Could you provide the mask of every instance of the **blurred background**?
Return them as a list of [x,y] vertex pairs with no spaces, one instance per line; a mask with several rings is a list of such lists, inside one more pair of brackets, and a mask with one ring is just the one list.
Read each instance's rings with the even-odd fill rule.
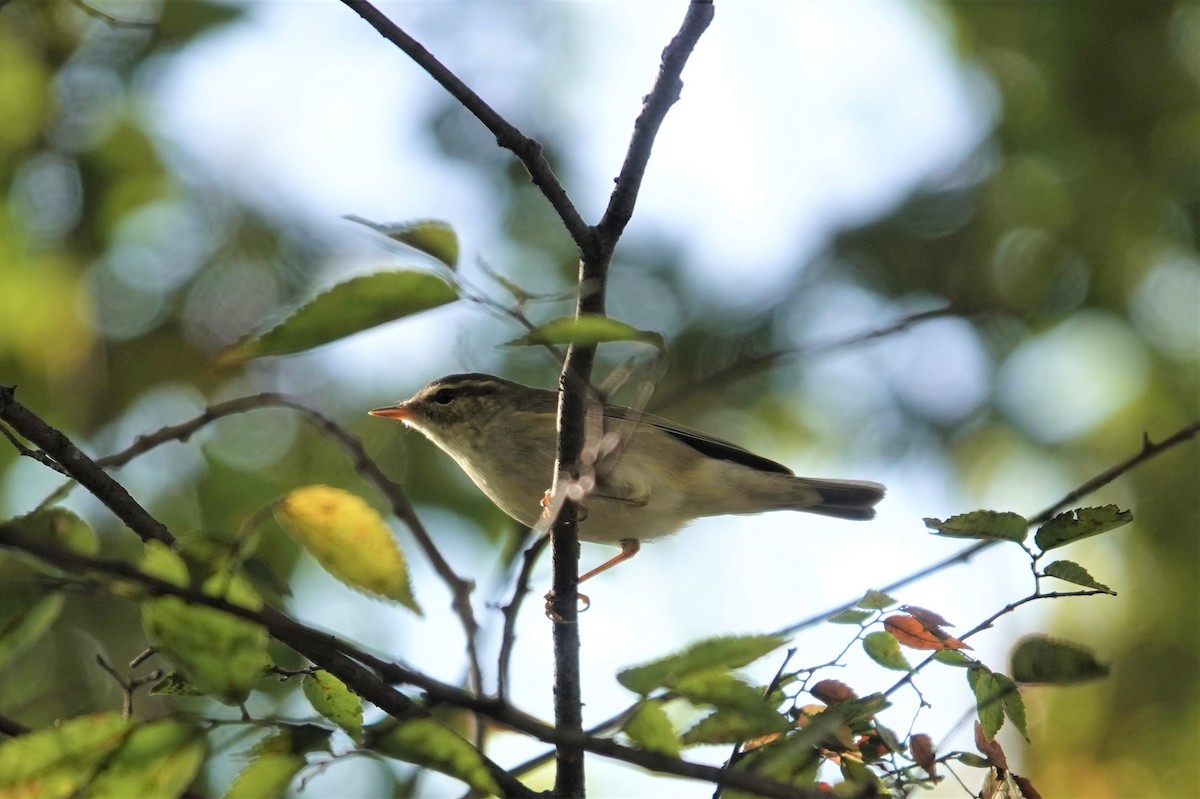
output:
[[[660,133],[635,216],[612,264],[610,314],[667,336],[670,360],[652,405],[658,413],[740,443],[805,474],[879,480],[890,487],[878,521],[864,525],[784,515],[702,521],[595,582],[582,628],[588,724],[630,703],[613,672],[714,634],[770,631],[829,609],[957,551],[955,542],[929,537],[921,520],[985,507],[1033,515],[1082,482],[1200,416],[1200,6],[1190,3],[753,2],[722,5],[684,73],[685,91]],[[213,353],[346,276],[385,268],[434,266],[341,217],[351,213],[383,223],[433,217],[453,224],[463,246],[462,280],[501,304],[513,301],[489,270],[539,296],[520,307],[534,322],[569,313],[577,260],[569,239],[520,166],[422,72],[338,2],[251,2],[0,0],[0,383],[96,456],[124,448],[139,434],[192,417],[212,402],[270,389],[297,394],[349,427],[407,491],[458,573],[475,580],[485,649],[493,659],[516,530],[439,452],[364,410],[397,400],[442,373],[485,370],[549,388],[558,369],[544,351],[501,346],[523,331],[493,308],[466,300],[306,354],[219,370]],[[1200,777],[1200,505],[1195,441],[1141,466],[1084,502],[1132,508],[1135,524],[1064,551],[1120,596],[1034,603],[972,641],[983,661],[1000,670],[1016,637],[1042,630],[1091,646],[1113,669],[1109,680],[1066,689],[1027,689],[1032,747],[1001,731],[1011,762],[1047,796],[1191,796]],[[683,2],[389,2],[380,6],[517,126],[539,139],[586,220],[598,219],[662,48],[680,24]],[[173,530],[230,539],[247,516],[292,487],[315,482],[344,486],[383,507],[336,447],[288,411],[261,409],[134,460],[116,476]],[[462,640],[445,592],[402,528],[424,620],[354,594],[325,576],[271,523],[257,554],[294,614],[455,682],[463,678]],[[145,646],[135,608],[99,597],[73,597],[52,633],[1,666],[0,711],[33,726],[118,704],[119,692],[93,655],[124,664]],[[936,610],[964,630],[1032,589],[1026,561],[1000,548],[901,592],[900,600]],[[933,669],[918,681],[933,710],[902,694],[885,724],[930,733],[941,749],[970,748],[971,698],[960,672]],[[518,628],[514,701],[550,717],[550,627],[531,604]],[[307,795],[404,795],[411,774],[360,757],[313,775]],[[12,516],[32,509],[59,485],[51,471],[0,446],[0,511]],[[663,795],[641,772],[595,760],[593,796]],[[107,554],[135,556],[138,542],[79,489],[66,502],[100,529]],[[799,636],[793,666],[824,663],[850,634],[824,625]],[[856,650],[834,675],[864,694],[895,681]],[[852,346],[839,344],[917,313],[949,307],[957,312]],[[251,710],[293,716],[312,712],[282,686]],[[507,765],[542,751],[500,734],[494,752]],[[208,774],[209,792],[220,792],[241,763],[232,757]],[[602,348],[598,379],[639,350]],[[415,795],[445,795],[454,785],[429,777]],[[608,558],[612,550],[585,544],[583,566]],[[679,782],[671,795],[708,796],[709,790]],[[749,358],[774,351],[769,368],[745,368]],[[983,772],[961,770],[974,790]],[[533,582],[549,586],[548,561]]]

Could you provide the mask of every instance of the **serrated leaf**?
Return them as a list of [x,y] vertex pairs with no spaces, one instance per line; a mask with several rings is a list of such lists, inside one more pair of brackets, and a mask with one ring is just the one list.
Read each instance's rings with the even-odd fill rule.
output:
[[614,318],[596,314],[585,314],[577,317],[560,317],[538,326],[526,335],[507,342],[506,346],[522,346],[556,344],[592,345],[605,342],[632,341],[650,344],[660,349],[664,348],[664,340],[659,333],[641,330]]
[[860,600],[855,603],[856,607],[874,610],[882,610],[894,605],[899,601],[884,592],[877,591],[872,589],[867,591],[865,595]]
[[685,676],[698,672],[716,669],[730,670],[742,667],[778,648],[786,642],[786,638],[775,635],[749,635],[711,638],[692,645],[680,652],[645,664],[624,670],[617,675],[618,682],[627,689],[643,695],[647,694],[659,687],[670,687]]
[[457,236],[453,228],[445,221],[429,219],[404,223],[382,224],[352,214],[342,217],[347,220],[364,225],[389,238],[431,256],[453,270],[457,267],[459,252]]
[[895,614],[884,619],[884,626],[902,645],[919,650],[965,649],[972,649],[969,645],[947,634],[939,627],[928,626],[915,616],[904,614]]
[[1002,689],[1001,702],[1005,715],[1012,723],[1022,737],[1029,743],[1025,708],[1023,698],[1015,682],[1004,674],[994,673],[994,677]]
[[976,700],[978,719],[984,734],[988,740],[993,739],[1003,724],[1004,720],[1003,698],[1009,689],[1010,681],[1006,684],[998,679],[999,676],[982,666],[974,666],[967,671],[967,678]]
[[1084,538],[1100,534],[1120,527],[1132,521],[1134,515],[1129,511],[1122,511],[1114,503],[1106,506],[1083,508],[1064,512],[1059,514],[1041,526],[1035,536],[1035,542],[1042,551],[1047,551]]
[[682,744],[660,702],[648,700],[643,700],[637,704],[621,729],[641,749],[666,754],[677,757],[682,749]]
[[878,664],[888,669],[900,671],[912,671],[911,666],[904,655],[896,638],[888,632],[877,631],[869,634],[863,639],[863,646],[868,656]]
[[331,288],[300,307],[282,322],[265,332],[232,345],[217,357],[220,365],[235,365],[252,358],[283,355],[305,351],[367,329],[444,305],[457,299],[457,290],[436,275],[415,271],[386,271],[352,278]]
[[479,793],[485,795],[499,795],[500,791],[479,752],[458,734],[431,718],[418,718],[394,725],[388,722],[386,727],[373,728],[369,748],[384,755],[438,771],[462,781]]
[[720,743],[735,743],[766,735],[785,732],[791,727],[790,721],[779,713],[765,714],[759,713],[747,714],[737,709],[721,708],[701,719],[684,733],[680,738],[685,746]]
[[764,695],[763,689],[754,687],[721,669],[690,673],[675,682],[672,691],[692,703],[700,705],[711,705],[721,710],[732,711],[744,718],[746,726],[769,732],[782,731],[790,728],[791,724]]
[[0,797],[46,797],[50,799],[63,798],[78,794],[94,771],[126,738],[132,725],[115,713],[102,713],[67,720],[50,729],[38,730],[0,743]]
[[207,748],[207,739],[204,733],[192,724],[172,719],[162,719],[134,728],[112,756],[106,759],[101,769],[85,791],[89,799],[127,799],[134,796],[140,799],[176,799],[191,784],[204,761]]
[[969,667],[977,664],[976,661],[958,651],[950,650],[942,650],[933,655],[934,659],[946,665],[957,667]]
[[305,676],[302,681],[302,688],[306,697],[317,712],[344,730],[356,741],[361,739],[363,719],[363,706],[361,698],[351,692],[343,682],[335,676],[324,670],[318,670]]
[[1011,655],[1011,673],[1014,680],[1019,683],[1074,684],[1102,678],[1109,674],[1108,667],[1100,663],[1090,651],[1079,645],[1042,636],[1029,636],[1019,641]]
[[875,615],[869,610],[846,609],[827,619],[828,622],[836,624],[858,625]]
[[347,585],[374,595],[396,601],[419,615],[421,611],[412,594],[405,558],[382,517],[361,498],[343,490],[321,485],[312,485],[290,491],[276,506],[276,515],[280,522],[329,573]]
[[876,715],[892,705],[883,693],[876,692],[863,697],[850,700],[840,704],[838,709],[847,724],[855,724],[873,719]]
[[1115,592],[1107,586],[1095,580],[1085,568],[1071,561],[1060,560],[1052,562],[1045,567],[1044,572],[1047,576],[1058,578],[1077,585],[1106,592],[1115,596]]
[[949,537],[979,540],[1004,540],[1018,542],[1024,541],[1028,533],[1028,521],[1017,513],[981,510],[954,516],[944,521],[933,518],[924,518],[926,526],[938,535]]
[[[148,637],[166,657],[178,665],[201,690],[231,704],[239,704],[245,700],[254,684],[270,664],[266,651],[267,635],[262,626],[212,608],[188,604],[179,598],[169,596],[146,600],[142,605],[142,621]],[[139,565],[142,571],[177,585],[186,585],[187,567],[178,554],[159,542],[153,540],[144,549]],[[226,575],[217,575],[202,586],[207,594],[223,596],[239,604],[253,606],[254,592],[243,579]]]

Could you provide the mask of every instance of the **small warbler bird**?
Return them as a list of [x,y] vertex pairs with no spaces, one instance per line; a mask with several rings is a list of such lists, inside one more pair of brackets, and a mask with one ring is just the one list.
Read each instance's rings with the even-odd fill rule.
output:
[[[588,411],[587,423],[601,423],[607,445],[595,460],[592,487],[582,498],[578,532],[581,540],[621,545],[622,553],[580,577],[581,582],[638,553],[640,540],[664,537],[700,517],[791,509],[851,520],[868,520],[875,516],[874,505],[884,497],[885,487],[873,482],[796,477],[788,468],[734,445],[630,408],[598,404]],[[371,415],[401,420],[444,450],[502,511],[528,527],[535,527],[544,514],[557,451],[557,393],[484,374],[455,374],[435,380],[406,401],[369,411]]]

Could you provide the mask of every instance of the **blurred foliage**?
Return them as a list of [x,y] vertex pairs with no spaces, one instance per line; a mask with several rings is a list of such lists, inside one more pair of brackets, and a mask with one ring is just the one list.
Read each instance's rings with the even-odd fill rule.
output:
[[[1034,461],[1070,487],[1132,453],[1144,430],[1157,439],[1200,415],[1200,8],[1190,3],[944,3],[937,13],[996,128],[970,160],[928,182],[885,218],[842,234],[813,262],[796,264],[792,283],[752,308],[699,292],[669,241],[626,241],[614,266],[610,307],[616,317],[667,337],[672,358],[659,392],[684,396],[669,412],[685,420],[720,415],[726,427],[755,418],[777,434],[817,448],[865,452],[896,463],[928,446],[945,452],[975,496]],[[159,18],[107,20],[68,0],[0,0],[0,383],[20,385],[19,399],[101,454],[126,446],[136,434],[195,415],[206,402],[270,387],[284,378],[268,364],[237,374],[214,368],[212,354],[309,294],[335,247],[297,208],[262,207],[213,182],[160,134],[144,100],[145,87],[191,44],[237,21],[242,11],[209,2],[165,1]],[[1032,700],[1030,773],[1046,796],[1186,796],[1200,778],[1192,756],[1200,746],[1200,656],[1193,633],[1200,623],[1200,505],[1196,500],[1197,449],[1194,444],[1141,467],[1114,489],[1138,519],[1111,557],[1123,565],[1122,613],[1137,624],[1087,627],[1064,605],[1062,624],[1102,652],[1113,673],[1106,681]],[[189,444],[133,463],[119,474],[171,528],[230,542],[246,517],[294,486],[317,481],[363,493],[352,468],[330,442],[282,411],[259,411],[250,419],[226,419]],[[67,603],[57,630],[5,666],[0,709],[33,726],[115,706],[120,692],[90,665],[97,650],[114,663],[126,663],[145,643],[136,613],[124,603],[102,595]],[[507,250],[484,256],[528,292],[554,294],[574,281],[577,258],[568,238],[524,173],[459,106],[439,94],[428,107],[427,128],[441,155],[483,176]],[[568,187],[579,154],[553,125],[569,86],[572,44],[547,3],[514,28],[504,4],[471,8],[496,37],[537,37],[545,49],[529,48],[537,86],[508,83],[465,35],[463,77],[539,139]],[[697,380],[757,353],[784,349],[858,329],[945,302],[978,318],[869,345],[859,370],[805,357],[721,386],[687,391]],[[373,456],[415,496],[451,509],[493,538],[510,529],[499,513],[423,442],[386,450],[370,441]],[[51,490],[2,446],[0,466],[7,512],[28,512]],[[264,536],[254,556],[270,579],[284,585],[298,560],[296,546],[276,533]],[[549,384],[544,353],[495,350],[487,367],[516,379]],[[137,558],[136,541],[98,514],[103,554]],[[337,387],[326,374],[299,380],[323,407],[340,408]],[[560,315],[568,304],[540,300],[531,306],[539,322]],[[615,345],[603,355],[609,369],[632,353]],[[982,388],[963,396],[972,362]],[[942,357],[952,343],[972,358]],[[352,430],[367,421],[347,412]]]

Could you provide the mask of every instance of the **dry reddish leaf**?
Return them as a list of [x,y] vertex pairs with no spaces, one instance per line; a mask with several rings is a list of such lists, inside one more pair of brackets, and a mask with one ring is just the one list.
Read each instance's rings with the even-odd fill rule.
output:
[[911,753],[915,762],[924,769],[931,778],[938,779],[936,772],[936,753],[930,736],[922,733],[911,735],[909,742]]
[[909,615],[893,615],[884,620],[885,629],[890,633],[903,645],[911,648],[927,650],[957,649],[972,649],[969,645],[947,634],[938,627],[929,627],[916,617]]
[[1041,795],[1034,787],[1029,779],[1024,777],[1018,776],[1014,774],[1013,777],[1022,794],[1025,799],[1042,799]]
[[988,759],[991,764],[997,768],[1007,771],[1008,767],[1005,754],[999,742],[994,740],[988,740],[979,721],[976,721],[974,727],[976,747]]
[[828,705],[831,705],[858,698],[855,692],[847,685],[837,680],[831,679],[825,679],[812,686],[810,692],[814,697]]
[[908,605],[903,605],[898,609],[916,618],[928,629],[939,627],[952,627],[953,625],[940,615],[933,611],[916,606]]

